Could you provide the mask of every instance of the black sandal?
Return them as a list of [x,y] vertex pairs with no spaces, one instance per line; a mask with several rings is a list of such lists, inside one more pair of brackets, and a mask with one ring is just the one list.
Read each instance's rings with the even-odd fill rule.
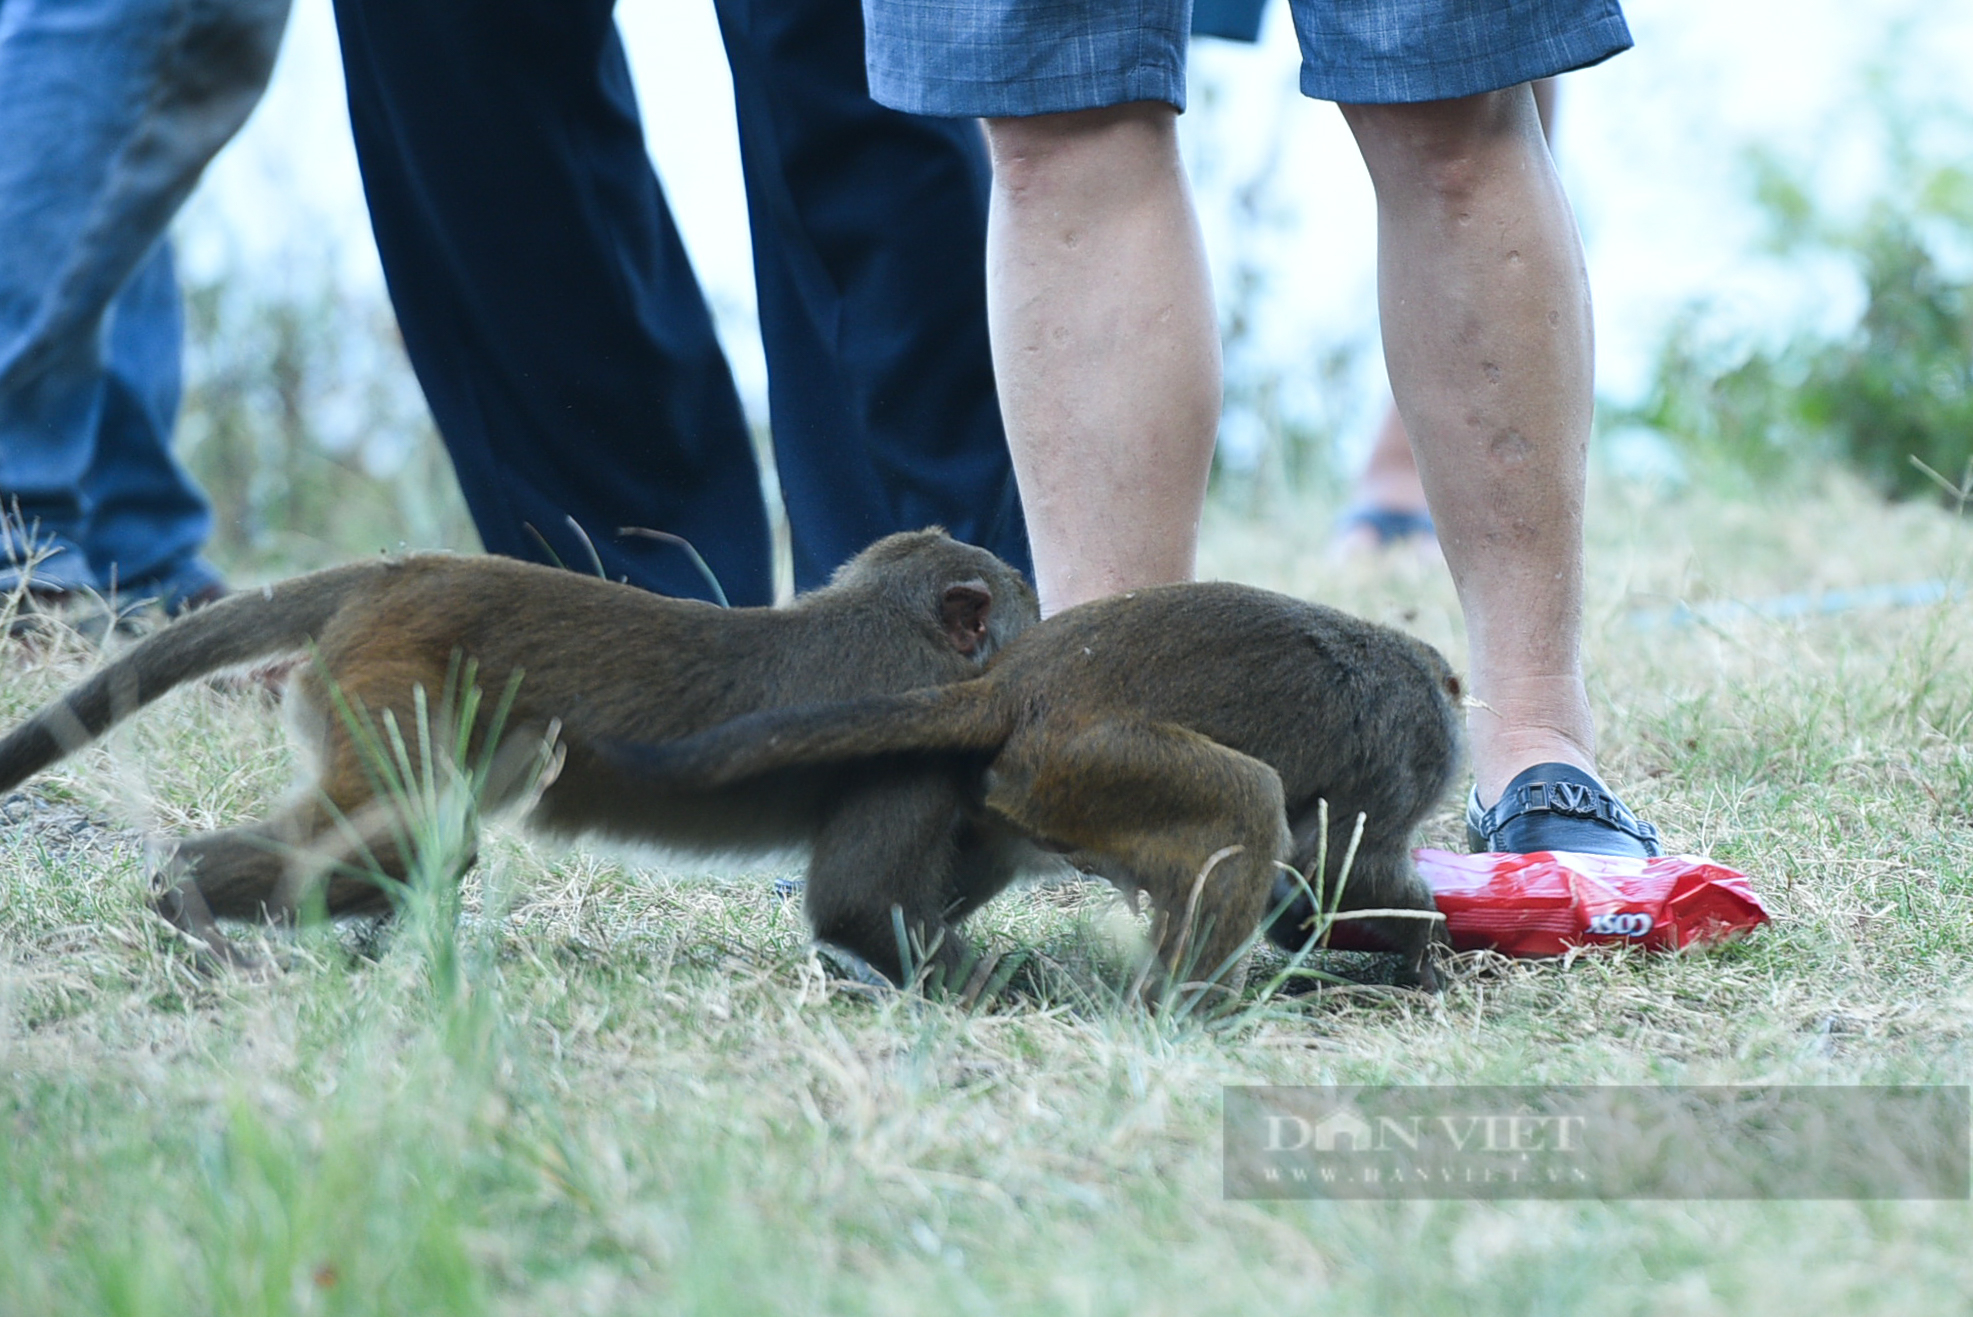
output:
[[1657,828],[1637,818],[1595,775],[1561,762],[1534,765],[1512,779],[1493,808],[1481,810],[1476,787],[1469,799],[1466,815],[1469,849],[1474,852],[1533,853],[1555,851],[1654,858],[1664,853]]

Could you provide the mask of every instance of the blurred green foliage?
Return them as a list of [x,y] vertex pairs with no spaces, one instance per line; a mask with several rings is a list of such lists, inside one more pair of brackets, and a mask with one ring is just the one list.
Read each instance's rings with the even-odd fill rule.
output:
[[1973,474],[1973,173],[1965,162],[1933,163],[1919,147],[1922,117],[1883,90],[1872,101],[1884,145],[1885,182],[1854,218],[1835,218],[1817,201],[1808,167],[1790,165],[1766,150],[1748,152],[1753,194],[1769,228],[1769,250],[1784,261],[1835,261],[1853,271],[1863,291],[1861,315],[1846,333],[1799,333],[1780,346],[1743,352],[1708,342],[1706,306],[1691,307],[1669,331],[1658,361],[1653,387],[1642,405],[1606,417],[1616,424],[1643,424],[1672,439],[1690,458],[1725,464],[1764,480],[1831,457],[1847,463],[1890,498],[1935,494]]

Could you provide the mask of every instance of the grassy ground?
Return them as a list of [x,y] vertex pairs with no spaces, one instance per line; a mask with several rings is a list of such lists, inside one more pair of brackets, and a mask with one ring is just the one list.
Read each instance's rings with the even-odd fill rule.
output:
[[[1009,894],[975,923],[983,942],[1039,953],[1014,990],[976,1011],[863,993],[826,978],[764,874],[712,876],[543,846],[503,828],[487,840],[457,928],[440,907],[392,934],[316,931],[286,943],[277,980],[201,979],[143,904],[145,833],[213,827],[255,815],[286,787],[289,759],[273,712],[259,696],[187,690],[0,807],[0,1313],[739,1312],[1923,1313],[1967,1310],[1973,1290],[1973,1207],[1965,1203],[1263,1204],[1221,1198],[1220,1091],[1229,1082],[1952,1082],[1973,1080],[1973,604],[1645,629],[1636,616],[1688,603],[1890,582],[1973,579],[1973,525],[1926,507],[1889,508],[1835,482],[1751,503],[1600,487],[1594,494],[1592,664],[1608,774],[1678,848],[1705,851],[1751,872],[1776,921],[1748,944],[1686,957],[1605,952],[1562,963],[1475,961],[1440,1000],[1366,986],[1275,1003],[1236,1028],[1162,1022],[1113,1004],[1129,922],[1102,888],[1062,885]],[[1219,513],[1209,529],[1207,571],[1285,589],[1411,626],[1459,656],[1457,619],[1442,571],[1324,565],[1325,514],[1288,510],[1258,520]],[[10,725],[89,666],[82,646],[0,650],[0,725]],[[1456,840],[1451,802],[1426,839]]]

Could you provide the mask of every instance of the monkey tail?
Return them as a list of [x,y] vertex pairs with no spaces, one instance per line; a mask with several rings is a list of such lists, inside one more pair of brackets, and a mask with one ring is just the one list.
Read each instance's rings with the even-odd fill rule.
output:
[[116,723],[181,683],[233,666],[300,649],[320,631],[351,591],[387,568],[383,562],[366,562],[319,572],[259,590],[240,592],[182,617],[146,637],[0,741],[0,793],[12,789],[28,777],[92,741]]
[[973,679],[944,686],[845,701],[791,707],[750,714],[687,737],[652,745],[607,741],[595,747],[602,758],[644,785],[661,788],[718,788],[779,770],[821,766],[890,754],[995,752],[1013,732],[1016,717],[989,679]]

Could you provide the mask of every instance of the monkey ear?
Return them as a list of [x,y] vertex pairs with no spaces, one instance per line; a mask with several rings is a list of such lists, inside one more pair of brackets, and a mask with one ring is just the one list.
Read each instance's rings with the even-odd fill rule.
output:
[[945,589],[942,601],[941,619],[951,643],[959,653],[970,657],[978,653],[986,639],[992,600],[991,591],[983,580],[976,580],[948,585]]

